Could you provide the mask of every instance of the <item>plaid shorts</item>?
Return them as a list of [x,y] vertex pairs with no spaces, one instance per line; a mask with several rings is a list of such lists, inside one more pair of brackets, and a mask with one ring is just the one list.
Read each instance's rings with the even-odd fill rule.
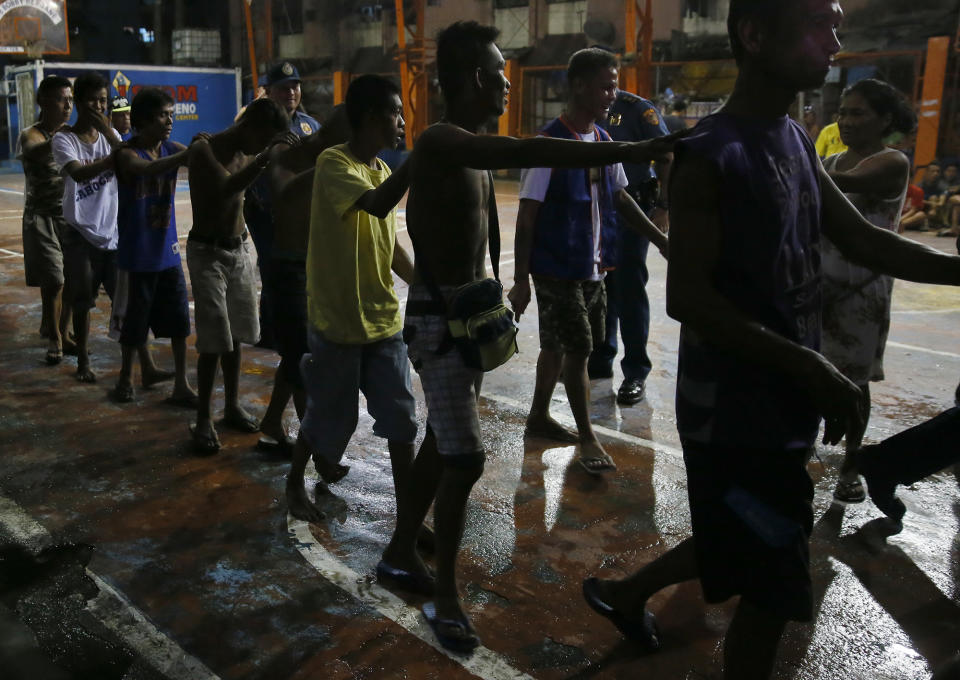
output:
[[[420,378],[428,411],[427,423],[436,438],[438,450],[446,464],[453,466],[470,467],[483,460],[483,446],[481,441],[478,408],[478,402],[483,372],[466,366],[458,350],[454,346],[442,354],[435,354],[447,334],[447,320],[440,316],[416,316],[408,314],[405,320],[404,336],[407,340],[409,357]],[[409,300],[431,300],[429,293],[418,285],[410,289]]]
[[535,275],[533,278],[538,308],[540,347],[545,350],[587,356],[591,354],[594,345],[602,344],[605,336],[606,296],[603,281],[557,279]]

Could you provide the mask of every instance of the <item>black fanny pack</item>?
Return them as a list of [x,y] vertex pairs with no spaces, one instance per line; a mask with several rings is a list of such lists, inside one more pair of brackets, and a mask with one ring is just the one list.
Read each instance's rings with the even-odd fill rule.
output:
[[[489,371],[504,364],[518,352],[516,338],[518,330],[514,322],[513,312],[503,302],[503,287],[499,279],[499,265],[500,243],[499,224],[493,187],[493,175],[489,173],[490,196],[488,203],[488,242],[494,277],[472,282],[458,287],[445,299],[432,275],[424,266],[422,258],[416,256],[416,245],[414,241],[415,267],[431,294],[434,309],[443,310],[447,321],[447,333],[435,352],[439,356],[456,347],[468,367],[483,371]],[[408,304],[408,312],[413,311]],[[411,230],[410,235],[413,242],[413,234]]]

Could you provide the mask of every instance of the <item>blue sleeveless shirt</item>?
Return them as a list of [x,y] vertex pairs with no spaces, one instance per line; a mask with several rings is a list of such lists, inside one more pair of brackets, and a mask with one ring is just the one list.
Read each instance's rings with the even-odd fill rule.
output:
[[[801,127],[788,117],[766,120],[741,118],[720,112],[702,120],[692,135],[678,142],[674,151],[677,165],[694,155],[716,166],[720,180],[719,214],[720,232],[719,253],[713,280],[716,290],[748,317],[787,339],[819,352],[821,324],[821,264],[820,260],[821,198],[816,150]],[[681,329],[676,405],[679,431],[682,441],[749,448],[793,449],[813,446],[819,430],[820,416],[806,392],[788,377],[721,351],[684,325]],[[696,196],[673,196],[675,200],[696,200]]]
[[[546,196],[538,211],[531,254],[530,270],[532,274],[570,280],[588,280],[593,276],[594,262],[592,199],[590,169],[567,169],[557,168],[552,171]],[[600,257],[599,272],[615,269],[617,259],[618,217],[614,203],[612,173],[613,166],[601,167],[598,197],[600,220]],[[545,136],[567,139],[580,140],[580,136],[566,125],[561,118],[556,118],[540,132]],[[610,135],[600,127],[596,126],[600,141],[610,141]]]
[[[177,173],[175,169],[161,175],[143,176],[134,176],[128,181],[119,181],[118,186],[119,199],[118,218],[118,267],[127,271],[146,272],[156,272],[181,264],[175,216],[174,201],[176,191]],[[172,142],[165,141],[161,144],[159,158],[176,153],[177,149]],[[153,160],[143,149],[132,149],[144,160]]]

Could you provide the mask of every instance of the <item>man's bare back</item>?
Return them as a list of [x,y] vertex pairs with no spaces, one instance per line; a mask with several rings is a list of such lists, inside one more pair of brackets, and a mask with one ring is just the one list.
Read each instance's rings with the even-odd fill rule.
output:
[[409,231],[417,243],[417,260],[425,264],[438,285],[460,285],[486,277],[485,260],[488,232],[490,184],[488,171],[469,168],[457,164],[456,159],[443,152],[443,140],[449,128],[456,127],[446,123],[438,123],[424,132],[411,159],[411,179],[406,209],[406,216]]
[[243,189],[222,196],[220,188],[224,177],[238,173],[251,163],[252,159],[241,152],[218,155],[213,144],[207,140],[199,140],[190,146],[188,169],[194,232],[204,238],[214,239],[236,237],[242,234],[245,228],[242,217]]
[[315,137],[321,133],[316,133],[299,145],[292,147],[285,144],[277,144],[272,151],[269,175],[269,186],[274,217],[274,239],[273,248],[278,251],[294,252],[306,255],[309,236],[312,180],[305,187],[290,191],[284,191],[285,186],[301,173],[308,171],[315,166],[318,153]]

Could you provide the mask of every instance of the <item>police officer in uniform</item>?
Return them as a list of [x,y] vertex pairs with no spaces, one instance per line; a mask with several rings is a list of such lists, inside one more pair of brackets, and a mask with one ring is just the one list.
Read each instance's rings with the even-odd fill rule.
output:
[[[320,123],[301,109],[301,78],[297,68],[289,62],[282,62],[272,66],[267,73],[264,86],[268,97],[282,106],[290,118],[290,130],[301,137],[309,136],[321,128]],[[266,275],[264,269],[271,261],[273,234],[273,227],[267,173],[262,173],[246,192],[244,203],[244,216],[258,254],[258,264],[262,281]],[[261,339],[259,346],[270,348],[274,347],[271,301],[262,292],[260,301]]]
[[[646,262],[649,240],[630,229],[620,229],[619,261],[616,269],[605,277],[608,304],[604,342],[595,348],[588,363],[588,372],[591,379],[612,377],[612,365],[617,353],[617,334],[618,324],[624,347],[624,357],[620,363],[625,379],[617,391],[617,402],[622,405],[634,405],[643,399],[646,379],[651,369],[651,363],[646,350],[650,319],[649,302],[645,287],[649,277]],[[615,141],[642,141],[666,135],[667,129],[658,110],[650,101],[620,89],[604,126]],[[668,225],[665,198],[657,175],[666,179],[669,163],[660,163],[655,166],[623,163],[629,184],[627,190],[641,208],[661,230],[666,231]]]

